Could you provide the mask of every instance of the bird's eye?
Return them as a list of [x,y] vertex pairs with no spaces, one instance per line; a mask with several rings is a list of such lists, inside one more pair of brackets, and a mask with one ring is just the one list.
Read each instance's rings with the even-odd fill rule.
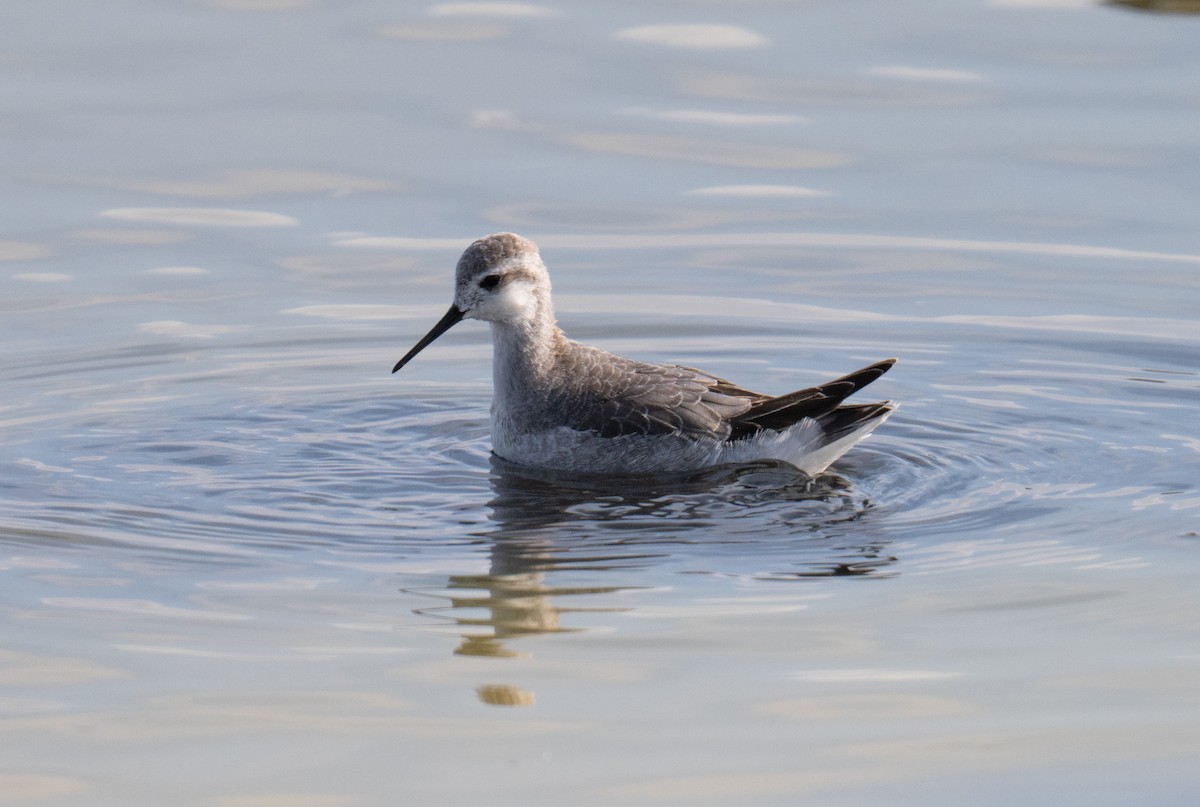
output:
[[497,274],[489,275],[481,279],[479,284],[481,288],[488,290],[496,288],[501,283],[501,276]]

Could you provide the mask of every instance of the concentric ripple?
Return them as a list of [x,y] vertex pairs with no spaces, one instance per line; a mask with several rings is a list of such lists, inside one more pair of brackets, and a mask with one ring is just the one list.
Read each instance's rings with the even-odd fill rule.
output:
[[[814,480],[786,466],[765,463],[719,468],[683,477],[577,477],[514,467],[489,455],[488,390],[483,386],[384,387],[252,392],[233,403],[200,402],[56,415],[55,427],[17,455],[30,472],[28,485],[10,481],[3,490],[7,542],[126,545],[193,562],[240,564],[300,552],[436,558],[464,553],[509,572],[662,568],[669,571],[783,580],[835,576],[879,576],[945,567],[947,551],[957,563],[990,562],[992,550],[976,536],[1045,543],[1047,559],[1071,536],[1086,536],[1073,511],[1084,498],[1119,521],[1136,508],[1174,507],[1194,496],[1194,483],[1151,482],[1147,470],[1188,449],[1185,437],[1142,427],[1188,409],[1196,377],[1176,366],[1131,366],[1120,360],[1039,359],[997,365],[979,342],[964,340],[953,373],[933,366],[898,367],[890,392],[903,401],[900,412],[826,474]],[[1131,343],[1112,355],[1138,355],[1153,347]],[[1136,443],[1120,438],[1132,427],[1142,435]]]

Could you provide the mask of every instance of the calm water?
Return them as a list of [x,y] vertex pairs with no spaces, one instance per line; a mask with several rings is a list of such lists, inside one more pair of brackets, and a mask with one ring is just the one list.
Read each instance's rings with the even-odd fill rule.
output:
[[[6,193],[0,236],[0,804],[257,807],[423,804],[741,805],[1192,804],[1200,781],[1200,319],[1200,17],[1072,0],[944,2],[341,3],[299,0],[45,1],[0,10],[0,136]],[[449,304],[453,261],[471,238],[506,228],[536,239],[554,276],[560,322],[573,337],[640,358],[697,365],[768,393],[792,390],[892,354],[902,362],[870,391],[903,403],[888,424],[818,480],[766,464],[667,480],[560,479],[507,467],[489,456],[490,346],[484,326],[463,324],[394,378],[387,371]]]

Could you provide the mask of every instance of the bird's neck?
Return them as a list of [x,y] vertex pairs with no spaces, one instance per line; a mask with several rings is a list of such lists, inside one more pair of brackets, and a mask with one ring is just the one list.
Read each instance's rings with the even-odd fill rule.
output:
[[549,316],[511,322],[492,322],[494,349],[494,370],[498,390],[502,378],[510,380],[515,377],[535,382],[546,377],[552,372],[566,339],[553,317]]

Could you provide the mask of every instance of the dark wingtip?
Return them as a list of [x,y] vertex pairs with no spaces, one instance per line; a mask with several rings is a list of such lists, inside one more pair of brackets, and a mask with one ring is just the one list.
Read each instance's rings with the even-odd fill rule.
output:
[[847,396],[876,380],[888,371],[897,362],[897,358],[888,358],[874,363],[837,379],[829,383],[849,382],[853,384],[853,388]]
[[[754,403],[748,411],[734,420],[735,431],[742,428],[743,435],[759,428],[783,429],[804,417],[819,418],[839,410],[844,400],[880,377],[896,363],[897,359],[889,358],[874,363],[841,377],[815,387],[808,388]],[[875,407],[879,404],[851,405],[850,409],[857,412],[863,407]]]

